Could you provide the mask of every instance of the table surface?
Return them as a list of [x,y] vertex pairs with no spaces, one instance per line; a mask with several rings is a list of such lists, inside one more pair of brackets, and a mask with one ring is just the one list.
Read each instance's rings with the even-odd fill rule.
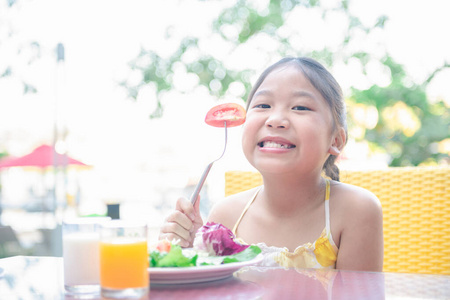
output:
[[[333,270],[323,271],[274,268],[247,268],[236,272],[232,277],[207,283],[203,283],[172,285],[151,285],[148,299],[278,299],[425,299],[450,299],[450,276],[391,273],[357,272]],[[0,259],[0,268],[4,270],[0,277],[0,299],[63,299],[68,300],[72,298],[64,293],[63,280],[63,262],[61,257],[38,257],[17,256]],[[93,299],[102,299],[99,295]]]

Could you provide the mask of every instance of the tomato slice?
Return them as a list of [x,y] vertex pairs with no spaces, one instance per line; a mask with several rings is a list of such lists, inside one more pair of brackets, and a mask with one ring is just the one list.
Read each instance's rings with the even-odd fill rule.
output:
[[171,247],[171,243],[167,240],[166,239],[158,241],[156,248],[158,251],[163,252],[170,252]]
[[246,114],[245,109],[241,105],[234,103],[227,103],[215,106],[209,110],[206,116],[205,121],[207,124],[216,127],[224,127],[225,121],[227,126],[228,127],[232,127],[241,125],[245,122]]

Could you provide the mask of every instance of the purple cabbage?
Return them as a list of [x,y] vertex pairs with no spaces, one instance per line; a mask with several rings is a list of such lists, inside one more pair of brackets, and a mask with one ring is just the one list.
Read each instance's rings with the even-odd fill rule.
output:
[[244,250],[250,246],[248,245],[244,245],[236,241],[235,240],[235,235],[226,227],[221,224],[216,223],[212,222],[208,222],[198,230],[194,242],[194,249],[197,250],[206,252],[212,255],[220,256],[231,255],[238,253]]

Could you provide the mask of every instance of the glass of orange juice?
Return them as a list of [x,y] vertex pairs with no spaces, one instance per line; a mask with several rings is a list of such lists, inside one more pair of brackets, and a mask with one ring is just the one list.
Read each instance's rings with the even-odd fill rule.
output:
[[102,296],[109,298],[123,299],[140,298],[148,293],[149,287],[147,238],[147,224],[139,223],[121,220],[113,220],[107,223],[102,224],[100,244],[100,283]]

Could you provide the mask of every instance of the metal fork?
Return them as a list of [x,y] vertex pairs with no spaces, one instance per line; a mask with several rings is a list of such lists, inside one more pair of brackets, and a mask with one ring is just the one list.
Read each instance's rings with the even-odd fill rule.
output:
[[224,123],[225,135],[225,139],[224,148],[222,154],[216,159],[207,165],[193,193],[190,198],[191,203],[194,205],[196,202],[208,174],[211,169],[213,164],[217,161],[222,158],[226,150],[227,142],[227,125],[225,121]]

